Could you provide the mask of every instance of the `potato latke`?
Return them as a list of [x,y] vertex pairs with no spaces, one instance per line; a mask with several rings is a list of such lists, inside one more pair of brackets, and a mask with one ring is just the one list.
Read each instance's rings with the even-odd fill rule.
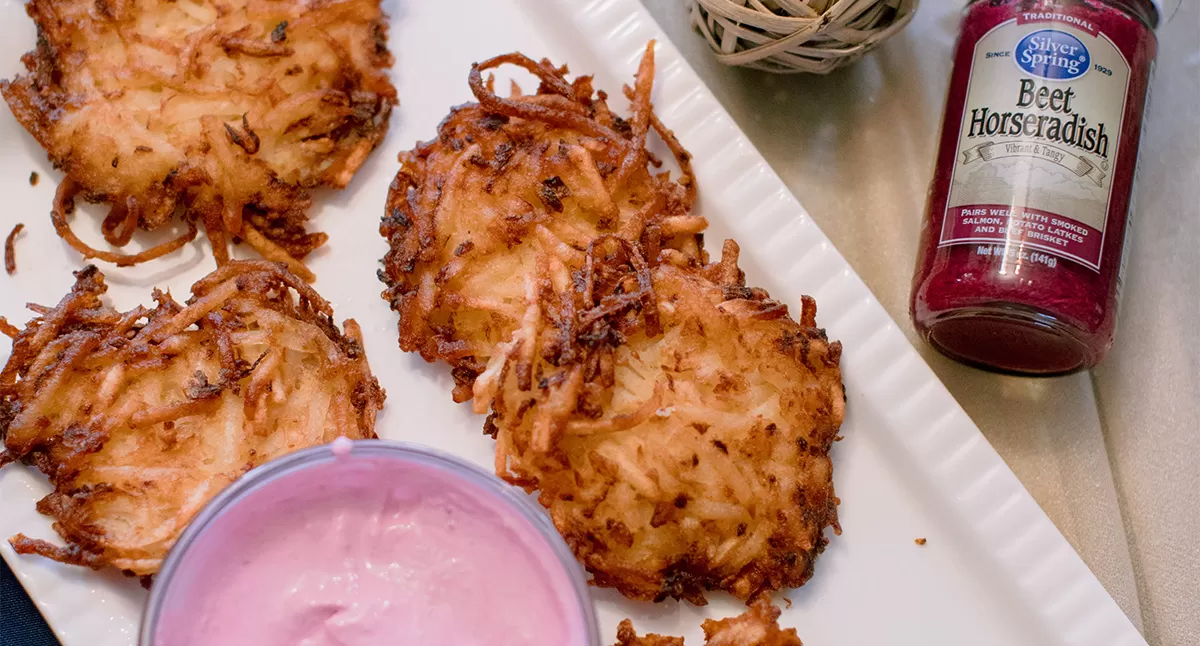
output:
[[9,540],[16,550],[95,568],[111,566],[136,575],[153,574],[189,521],[209,499],[250,468],[297,449],[328,442],[341,435],[356,439],[375,437],[374,422],[385,395],[367,366],[358,326],[348,319],[342,334],[334,324],[330,306],[303,281],[276,264],[260,261],[232,261],[193,286],[193,298],[184,306],[156,290],[157,307],[120,312],[103,304],[104,276],[92,265],[78,272],[75,288],[55,308],[35,308],[41,314],[20,331],[13,330],[13,352],[0,375],[0,437],[5,442],[0,464],[25,459],[47,475],[55,490],[38,503],[38,511],[53,517],[65,548],[19,534]]
[[[386,45],[386,22],[377,0],[320,0],[313,2],[253,0],[31,0],[26,9],[38,27],[38,48],[22,58],[28,73],[0,84],[0,90],[16,118],[43,146],[56,166],[66,173],[53,209],[55,229],[82,255],[126,266],[166,254],[186,244],[204,227],[219,265],[228,260],[228,241],[240,238],[269,260],[286,261],[294,273],[313,278],[300,260],[325,242],[327,235],[306,231],[311,188],[322,185],[344,188],[371,150],[383,140],[396,96],[386,71],[393,61]],[[112,206],[101,227],[108,243],[119,248],[129,243],[136,229],[160,230],[181,212],[187,233],[134,255],[94,248],[77,238],[66,223],[76,195]]]
[[[380,277],[388,286],[383,296],[399,314],[400,348],[420,353],[427,361],[444,360],[454,368],[456,402],[470,397],[471,384],[496,349],[521,322],[525,284],[521,277],[532,273],[539,258],[552,264],[551,271],[561,272],[582,261],[584,250],[596,236],[609,233],[700,258],[696,234],[707,222],[689,213],[695,194],[688,156],[652,113],[649,97],[654,57],[648,52],[638,73],[633,119],[626,121],[610,112],[604,92],[595,92],[587,75],[568,82],[563,69],[516,54],[503,55],[472,67],[470,84],[480,103],[457,107],[440,126],[437,138],[400,157],[403,166],[392,184],[380,233],[391,243]],[[541,80],[537,94],[499,98],[482,78],[482,71],[504,64],[518,64]],[[679,181],[651,170],[656,161],[644,147],[650,130],[656,130],[676,153],[683,173]]]
[[[490,401],[489,431],[497,440],[496,473],[538,494],[560,532],[600,586],[613,587],[634,599],[657,600],[678,596],[703,605],[705,589],[723,589],[744,600],[781,588],[801,586],[811,575],[814,560],[827,543],[822,530],[838,524],[829,452],[843,418],[844,402],[839,367],[840,348],[815,327],[815,302],[806,298],[799,323],[789,318],[787,307],[744,285],[737,264],[737,246],[727,241],[722,261],[699,270],[666,262],[651,269],[633,245],[606,238],[593,247],[581,282],[554,285],[529,304],[531,315],[475,383],[476,411]],[[526,279],[554,284],[552,276]]]

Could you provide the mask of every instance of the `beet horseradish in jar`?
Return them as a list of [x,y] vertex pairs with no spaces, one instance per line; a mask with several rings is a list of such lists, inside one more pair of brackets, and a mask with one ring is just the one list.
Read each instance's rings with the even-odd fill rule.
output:
[[1161,9],[1147,0],[974,0],[965,10],[946,104],[936,169],[930,190],[910,309],[917,330],[941,352],[966,363],[1006,372],[1047,375],[1066,373],[1096,365],[1112,344],[1125,238],[1145,97],[1157,46],[1154,31]]

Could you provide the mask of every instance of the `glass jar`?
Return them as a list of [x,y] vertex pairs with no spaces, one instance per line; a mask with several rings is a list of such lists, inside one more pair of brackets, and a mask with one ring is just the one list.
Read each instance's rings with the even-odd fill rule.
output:
[[1003,372],[1034,375],[1064,374],[1094,366],[1112,345],[1123,266],[1123,255],[1143,111],[1157,45],[1154,33],[1162,9],[1148,0],[973,0],[964,11],[944,115],[935,172],[929,192],[909,311],[918,332],[941,352],[965,363]]

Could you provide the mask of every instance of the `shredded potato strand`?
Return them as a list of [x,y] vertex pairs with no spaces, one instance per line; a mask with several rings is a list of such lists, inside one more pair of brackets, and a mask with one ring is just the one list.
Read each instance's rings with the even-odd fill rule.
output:
[[192,221],[187,223],[188,231],[178,237],[135,254],[127,254],[116,252],[98,250],[88,245],[78,238],[70,228],[66,220],[67,215],[74,210],[74,198],[82,188],[68,177],[64,179],[58,188],[51,213],[51,219],[57,233],[74,249],[87,259],[97,259],[113,263],[121,267],[134,265],[166,255],[179,249],[197,237],[198,229]]

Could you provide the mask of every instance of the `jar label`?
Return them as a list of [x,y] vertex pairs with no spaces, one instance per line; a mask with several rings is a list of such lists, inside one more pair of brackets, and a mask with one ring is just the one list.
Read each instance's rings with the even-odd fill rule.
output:
[[987,242],[1005,243],[1010,250],[1037,250],[1099,269],[1112,189],[1112,165],[1117,159],[1130,66],[1116,46],[1085,19],[1059,13],[1030,11],[995,27],[976,42],[948,200],[939,245]]

